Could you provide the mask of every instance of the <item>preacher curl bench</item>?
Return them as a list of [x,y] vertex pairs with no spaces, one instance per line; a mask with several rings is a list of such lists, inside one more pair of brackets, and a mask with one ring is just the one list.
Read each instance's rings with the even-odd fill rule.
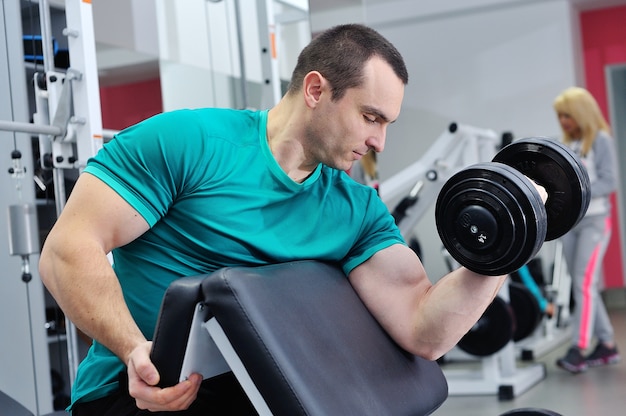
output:
[[[447,382],[437,363],[407,353],[390,338],[365,307],[341,270],[333,265],[315,261],[299,261],[267,266],[224,268],[211,274],[179,279],[172,283],[164,296],[155,332],[151,357],[160,372],[162,386],[173,385],[193,372],[199,372],[206,378],[232,371],[260,415],[292,416],[305,415],[316,416],[429,415],[439,408],[448,396]],[[543,409],[526,408],[507,412],[506,415],[560,415]]]
[[[409,354],[395,344],[364,306],[341,270],[328,264],[312,261],[301,261],[253,268],[226,268],[209,275],[179,279],[171,284],[164,297],[153,342],[152,359],[160,372],[163,385],[173,385],[191,372],[199,372],[206,378],[232,370],[260,415],[325,415],[427,415],[435,411],[447,397],[447,383],[437,363]],[[189,355],[203,358],[189,365]]]

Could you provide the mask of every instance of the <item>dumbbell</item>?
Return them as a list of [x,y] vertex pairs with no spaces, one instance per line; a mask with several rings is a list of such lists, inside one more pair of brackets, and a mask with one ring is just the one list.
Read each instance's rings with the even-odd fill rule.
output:
[[539,408],[531,407],[527,407],[525,408],[520,408],[511,410],[501,414],[498,416],[563,416],[559,413],[557,413],[548,409]]
[[[437,198],[435,209],[436,226],[444,247],[459,264],[479,274],[495,276],[514,272],[534,257],[545,241],[556,239],[565,234],[583,218],[590,201],[590,182],[586,170],[578,156],[567,147],[553,140],[541,137],[519,139],[502,148],[490,162],[477,163],[454,174],[444,185]],[[548,196],[544,203],[533,181],[544,188]]]

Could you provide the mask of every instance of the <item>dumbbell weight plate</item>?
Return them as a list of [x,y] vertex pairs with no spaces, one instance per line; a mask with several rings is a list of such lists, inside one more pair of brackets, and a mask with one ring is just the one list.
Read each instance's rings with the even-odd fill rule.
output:
[[536,137],[517,140],[499,151],[493,160],[511,166],[544,187],[549,195],[545,204],[548,226],[547,224],[546,240],[552,240],[562,236],[581,220],[587,211],[590,199],[590,184],[587,172],[577,155],[564,145],[546,138]]
[[499,297],[495,297],[493,301],[487,308],[481,317],[470,331],[464,335],[457,345],[462,350],[469,354],[482,357],[491,355],[497,352],[506,346],[511,340],[515,331],[515,317],[508,303]]
[[513,282],[509,282],[509,302],[516,320],[516,327],[513,336],[513,341],[520,341],[532,335],[541,323],[543,315],[538,301],[530,291],[523,283]]
[[546,217],[545,208],[539,194],[533,185],[519,172],[507,165],[492,162],[475,164],[455,174],[445,183],[440,192],[435,207],[435,217],[438,232],[445,248],[458,263],[477,273],[487,275],[497,275],[506,274],[516,270],[527,262],[537,253],[545,238],[546,228]]

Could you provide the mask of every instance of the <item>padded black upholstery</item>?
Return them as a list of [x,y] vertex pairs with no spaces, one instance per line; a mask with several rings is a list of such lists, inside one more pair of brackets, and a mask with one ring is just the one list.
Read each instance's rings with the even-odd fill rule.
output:
[[168,288],[163,298],[153,340],[151,359],[158,369],[161,377],[159,385],[163,387],[171,386],[178,383],[186,348],[192,320],[196,304],[202,300],[201,282],[207,275],[202,275],[175,280]]
[[227,268],[214,273],[202,283],[205,300],[274,415],[360,415],[427,415],[437,409],[447,397],[447,383],[437,363],[410,355],[396,345],[365,308],[342,271],[330,265],[311,261],[304,261],[252,268]]
[[202,301],[207,305],[205,319],[215,316],[253,381],[274,415],[278,416],[317,415],[427,415],[437,409],[447,397],[447,384],[438,364],[408,354],[393,342],[366,309],[343,273],[337,268],[320,262],[304,261],[252,268],[226,268],[209,275],[180,279],[172,283],[165,294],[153,342],[152,359],[161,373],[161,385],[172,385],[178,382],[192,319],[196,304]]

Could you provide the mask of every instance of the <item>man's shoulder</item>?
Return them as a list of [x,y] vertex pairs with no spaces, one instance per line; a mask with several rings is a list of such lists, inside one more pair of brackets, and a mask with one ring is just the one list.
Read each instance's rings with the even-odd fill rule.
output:
[[372,203],[382,203],[375,188],[358,182],[346,172],[331,168],[327,166],[323,165],[322,170],[322,174],[326,179],[327,184],[336,193],[349,200],[354,204],[364,209]]

